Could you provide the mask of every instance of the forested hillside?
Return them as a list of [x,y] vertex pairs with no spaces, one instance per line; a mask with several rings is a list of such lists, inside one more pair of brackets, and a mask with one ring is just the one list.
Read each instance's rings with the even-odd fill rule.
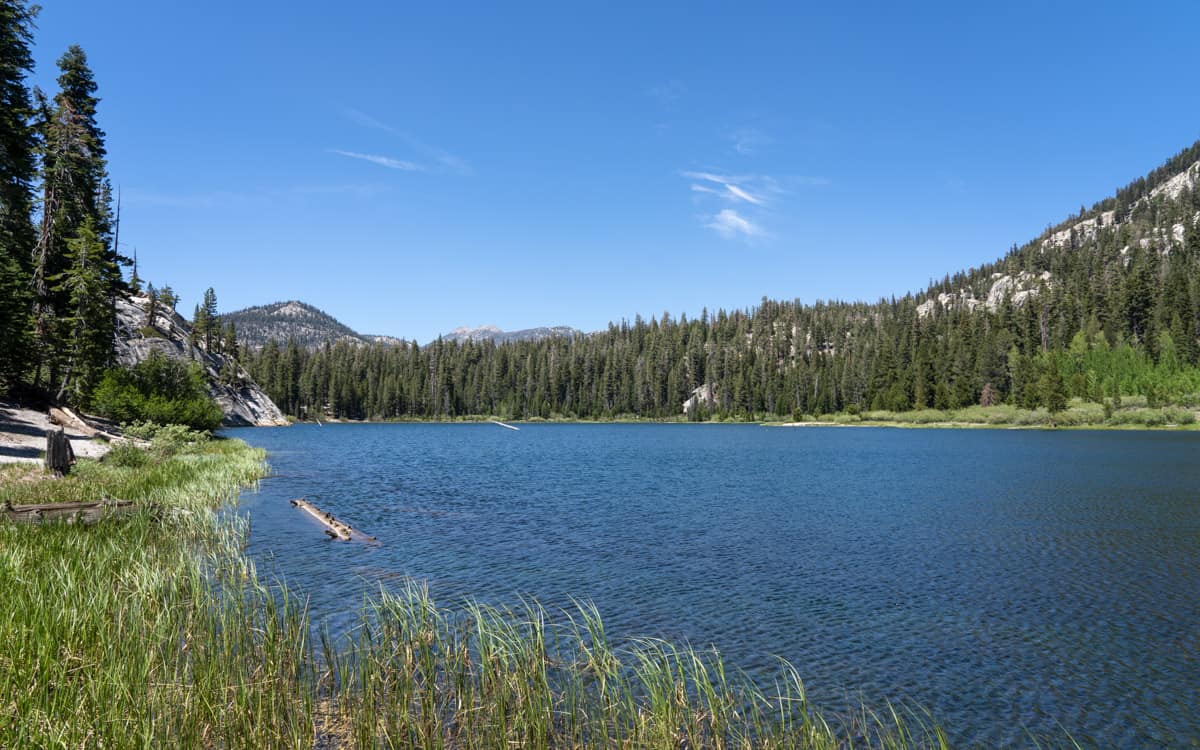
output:
[[300,346],[311,349],[319,347],[326,343],[343,342],[356,345],[369,345],[375,343],[397,344],[401,342],[390,337],[359,334],[318,308],[299,301],[287,301],[251,307],[221,315],[222,322],[234,325],[241,343],[249,348],[260,348],[272,339],[279,340],[295,339]]
[[1151,405],[1184,402],[1200,390],[1198,316],[1200,305],[1200,146],[1198,142],[1147,175],[994,262],[941,280],[923,292],[871,303],[763,301],[754,309],[622,321],[597,334],[500,344],[473,341],[364,347],[338,343],[309,352],[296,342],[273,342],[251,356],[250,370],[286,412],[350,418],[437,418],[464,415],[601,418],[628,415],[657,418],[688,417],[757,418],[885,409],[893,411],[1006,403],[1027,408],[1061,409],[1069,397],[1118,406],[1122,396],[1141,395]]

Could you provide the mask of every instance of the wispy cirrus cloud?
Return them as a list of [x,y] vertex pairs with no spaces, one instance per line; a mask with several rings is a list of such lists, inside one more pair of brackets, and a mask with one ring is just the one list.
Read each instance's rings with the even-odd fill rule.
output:
[[680,171],[681,176],[689,181],[691,191],[699,201],[718,201],[725,206],[715,213],[709,213],[703,216],[704,226],[715,231],[726,239],[748,239],[769,237],[770,233],[766,228],[774,206],[801,188],[829,185],[831,181],[827,178],[807,176],[788,176],[780,177],[764,174],[729,174],[722,171],[695,171]]
[[759,225],[740,215],[735,209],[723,209],[713,216],[711,221],[706,226],[716,231],[725,238],[733,239],[738,237],[751,238],[763,235],[764,231]]
[[763,196],[754,192],[755,188],[745,187],[753,178],[727,176],[706,172],[694,172],[688,171],[682,173],[684,177],[698,181],[692,183],[691,188],[694,192],[707,193],[715,195],[734,202],[744,202],[759,206],[766,202]]
[[394,159],[388,156],[355,152],[338,149],[331,149],[330,152],[344,157],[361,160],[391,169],[406,171],[426,171],[424,166],[410,161]]
[[352,108],[343,108],[343,115],[351,121],[363,127],[385,132],[398,138],[424,159],[437,165],[436,168],[421,166],[422,171],[440,171],[465,176],[473,175],[474,171],[471,165],[464,159],[443,149],[424,142],[404,131],[386,123],[362,111]]

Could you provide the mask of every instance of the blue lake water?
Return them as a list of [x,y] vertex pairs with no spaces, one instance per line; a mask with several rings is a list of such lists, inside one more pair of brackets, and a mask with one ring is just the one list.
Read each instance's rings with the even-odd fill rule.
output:
[[[311,612],[338,628],[352,624],[364,587],[395,586],[403,576],[425,580],[439,603],[451,605],[466,598],[507,605],[530,595],[549,607],[568,606],[572,597],[595,602],[612,636],[652,636],[718,648],[728,663],[761,678],[777,673],[776,656],[794,663],[817,704],[902,702],[927,708],[960,744],[1029,744],[1027,732],[1060,735],[1063,727],[1084,744],[1128,748],[1200,745],[1200,433],[789,428],[722,425],[523,425],[519,433],[491,425],[332,425],[228,430],[228,434],[267,449],[275,475],[241,498],[251,522],[249,555],[310,597]],[[379,539],[376,545],[334,543],[287,500],[301,496]]]

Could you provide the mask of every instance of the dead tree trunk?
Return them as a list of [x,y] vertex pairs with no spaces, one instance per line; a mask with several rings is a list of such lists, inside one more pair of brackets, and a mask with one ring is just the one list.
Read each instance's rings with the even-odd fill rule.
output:
[[71,464],[75,457],[72,448],[64,430],[60,428],[58,431],[51,430],[47,432],[47,445],[45,457],[45,466],[57,476],[64,476],[69,473]]

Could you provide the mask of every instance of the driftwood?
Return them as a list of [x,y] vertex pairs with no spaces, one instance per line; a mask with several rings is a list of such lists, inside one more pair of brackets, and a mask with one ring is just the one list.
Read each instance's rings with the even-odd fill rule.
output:
[[512,430],[517,431],[521,429],[497,420],[488,420],[493,424]]
[[92,524],[108,516],[134,512],[138,509],[132,501],[111,500],[109,501],[37,504],[33,505],[13,505],[7,502],[0,506],[0,517],[11,521],[37,523],[45,521],[61,520],[70,523]]
[[49,411],[49,418],[52,423],[68,428],[86,437],[95,437],[100,431],[85,422],[84,420],[67,408],[51,407]]
[[323,511],[302,499],[293,499],[289,502],[294,506],[306,512],[325,526],[325,534],[336,540],[349,541],[355,538],[367,541],[375,541],[376,537],[367,536],[335,518],[332,514]]
[[148,441],[126,438],[122,435],[95,425],[67,407],[51,407],[49,411],[49,418],[52,423],[65,427],[80,435],[91,438],[97,437],[110,441],[130,440],[136,444],[148,444]]
[[71,464],[76,457],[64,430],[60,428],[57,432],[53,430],[47,431],[47,445],[44,464],[46,468],[58,476],[64,476],[69,473]]

